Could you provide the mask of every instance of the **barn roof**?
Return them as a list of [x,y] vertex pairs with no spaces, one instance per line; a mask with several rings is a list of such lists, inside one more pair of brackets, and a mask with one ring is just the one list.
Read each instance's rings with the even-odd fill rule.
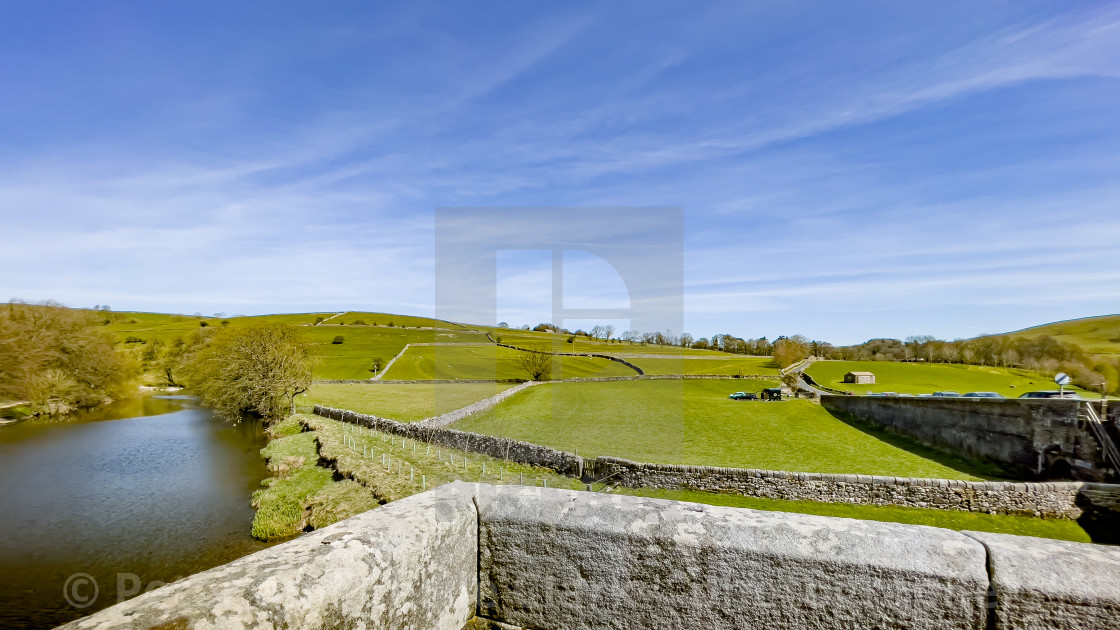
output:
[[849,375],[860,376],[874,376],[874,373],[865,371],[854,371],[846,373]]

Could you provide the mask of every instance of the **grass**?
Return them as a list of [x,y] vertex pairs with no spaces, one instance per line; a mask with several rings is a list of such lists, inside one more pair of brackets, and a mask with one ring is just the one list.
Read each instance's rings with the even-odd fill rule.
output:
[[353,325],[358,321],[365,322],[365,325],[389,327],[389,323],[396,327],[404,327],[415,328],[419,327],[458,330],[470,330],[469,328],[460,324],[430,318],[393,314],[369,312],[350,311],[326,323],[333,325]]
[[707,358],[650,358],[633,357],[626,359],[644,370],[645,374],[658,375],[678,374],[699,375],[753,375],[776,376],[780,373],[778,367],[771,357],[736,356],[723,354],[724,355]]
[[1013,337],[1035,337],[1047,335],[1060,341],[1077,345],[1087,352],[1094,354],[1120,354],[1120,315],[1107,315],[1057,322],[1025,329],[1007,334]]
[[[835,389],[862,394],[877,392],[892,392],[913,394],[930,393],[937,391],[955,391],[961,394],[974,391],[993,391],[1010,398],[1016,397],[1028,391],[1058,389],[1048,377],[1024,370],[978,366],[946,364],[906,363],[881,361],[817,361],[807,369],[808,374],[821,385]],[[850,371],[869,371],[876,375],[876,383],[862,385],[843,382],[843,375]]]
[[503,485],[517,484],[534,485],[572,489],[585,489],[585,485],[576,479],[560,475],[550,470],[402,438],[314,415],[299,415],[298,419],[311,429],[319,442],[321,457],[331,461],[340,473],[371,489],[380,497],[387,501],[395,500],[457,480]]
[[1082,542],[1091,542],[1089,535],[1074,521],[929,509],[887,506],[872,506],[804,501],[793,501],[758,498],[697,491],[618,488],[617,492],[630,495],[750,509],[796,513],[932,526],[960,531],[966,530],[1001,533]]
[[980,468],[896,436],[847,423],[807,400],[774,402],[728,400],[726,396],[743,385],[734,381],[630,381],[600,383],[558,383],[530,388],[510,398],[490,410],[455,423],[452,428],[521,439],[588,456],[609,455],[647,462],[702,465],[809,472],[861,474],[974,480],[997,477],[997,471]]
[[[254,504],[259,506],[253,529],[254,536],[265,539],[289,537],[307,528],[317,529],[375,507],[380,501],[392,501],[457,480],[499,484],[522,484],[581,490],[586,488],[580,481],[550,471],[453,449],[435,447],[317,416],[301,415],[287,419],[270,430],[274,440],[264,451],[278,476],[267,481],[266,487],[254,495]],[[619,488],[618,493],[734,507],[926,525],[961,530],[985,531],[1089,542],[1089,536],[1074,522],[912,508],[774,500],[696,491]],[[320,454],[346,479],[334,481],[335,471],[315,464]],[[305,460],[293,470],[285,470],[285,457]],[[300,432],[304,424],[312,431]]]
[[418,382],[414,384],[315,384],[306,395],[297,398],[300,410],[309,410],[316,404],[384,417],[404,422],[416,421],[458,409],[490,397],[513,386],[508,383],[470,383],[436,384]]
[[[411,347],[390,367],[383,378],[389,380],[478,379],[527,379],[529,375],[518,363],[519,351],[488,344],[484,345],[463,344],[458,346]],[[605,359],[578,357],[557,357],[554,362],[555,368],[552,378],[564,378],[598,376],[637,376],[636,372],[622,364]]]
[[269,430],[274,438],[261,452],[268,459],[270,471],[275,475],[263,481],[264,487],[254,493],[252,501],[257,510],[252,526],[251,535],[262,540],[275,540],[297,535],[309,525],[319,527],[376,507],[378,500],[371,492],[355,483],[340,484],[333,481],[333,471],[316,465],[319,458],[314,434],[301,432],[300,424],[294,419],[287,419]]
[[576,336],[571,344],[566,340],[573,335],[479,327],[489,333],[496,340],[501,337],[501,342],[518,347],[557,352],[572,352],[610,354],[642,354],[696,356],[718,356],[731,357],[736,356],[717,351],[685,348],[678,346],[649,345],[638,343],[597,341],[581,336]]
[[[321,325],[302,329],[304,336],[314,344],[314,351],[322,360],[313,373],[316,379],[368,379],[376,375],[371,370],[374,358],[381,358],[383,367],[408,344],[429,343],[478,343],[486,340],[483,335],[471,332],[377,326],[349,326]],[[430,353],[436,348],[423,346],[416,348],[417,352]],[[344,336],[344,342],[340,344],[331,343],[338,334]]]

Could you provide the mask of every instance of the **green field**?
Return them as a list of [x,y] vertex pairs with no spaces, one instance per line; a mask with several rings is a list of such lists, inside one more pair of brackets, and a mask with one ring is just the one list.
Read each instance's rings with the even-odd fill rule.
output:
[[[315,370],[315,379],[368,379],[374,376],[371,368],[374,358],[381,358],[383,367],[408,344],[427,343],[454,343],[475,344],[486,340],[484,336],[474,332],[373,326],[336,326],[320,325],[301,329],[305,337],[314,344],[314,353],[322,358]],[[331,343],[338,334],[345,339],[341,344]],[[434,348],[420,348],[416,351],[425,350],[429,352]]]
[[[410,347],[388,370],[383,378],[389,380],[478,379],[528,379],[528,374],[518,363],[519,351],[493,345],[464,345],[455,346],[428,346]],[[636,372],[622,364],[605,359],[578,357],[557,357],[554,361],[553,379],[598,376],[636,376]]]
[[734,381],[627,381],[600,383],[558,383],[527,389],[488,411],[456,423],[453,428],[525,440],[589,456],[608,455],[648,462],[704,465],[806,472],[841,473],[975,480],[995,476],[991,470],[980,470],[957,458],[950,457],[866,427],[856,428],[834,417],[818,405],[804,399],[773,402],[728,400],[726,396],[742,385]]
[[508,383],[469,383],[435,384],[419,382],[413,384],[317,384],[296,400],[300,411],[309,411],[316,404],[368,414],[404,422],[416,421],[458,409],[490,397],[515,385]]
[[617,488],[618,492],[624,494],[732,507],[891,522],[930,526],[956,530],[968,530],[1040,537],[1081,542],[1091,542],[1089,535],[1074,521],[917,508],[886,506],[873,506],[803,501],[791,501],[694,491]]
[[[805,371],[818,383],[826,387],[860,394],[890,392],[913,394],[932,393],[936,391],[955,391],[961,394],[976,391],[994,391],[1012,399],[1028,391],[1058,389],[1049,378],[1039,374],[1017,369],[947,364],[907,363],[879,361],[819,361],[814,363]],[[876,383],[865,385],[843,383],[844,374],[851,371],[867,371],[876,374]]]
[[419,327],[458,330],[471,330],[472,328],[455,323],[430,318],[393,314],[353,311],[348,311],[336,318],[330,320],[326,323],[330,325],[352,325],[360,321],[369,326],[404,327],[414,328]]
[[519,347],[556,352],[569,352],[611,354],[644,354],[694,356],[715,356],[732,357],[737,356],[717,351],[686,348],[678,346],[667,346],[613,341],[609,343],[590,339],[582,336],[576,336],[571,343],[566,340],[573,335],[479,327],[490,334],[496,340],[500,337],[502,343]]
[[[780,373],[777,364],[769,357],[736,356],[725,354],[715,358],[651,358],[627,357],[626,360],[640,367],[646,374],[657,375],[683,374],[692,375],[757,375],[776,376]],[[761,385],[752,384],[743,386],[758,389]]]
[[1034,337],[1047,335],[1063,342],[1078,345],[1086,352],[1094,354],[1120,354],[1120,315],[1108,315],[1057,322],[1008,333],[1012,337]]

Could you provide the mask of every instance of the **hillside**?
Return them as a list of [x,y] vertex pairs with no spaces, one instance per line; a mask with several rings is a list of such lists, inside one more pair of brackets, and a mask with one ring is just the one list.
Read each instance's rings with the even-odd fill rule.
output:
[[1120,314],[1116,314],[1055,322],[1008,333],[1007,336],[1020,337],[1035,337],[1047,335],[1062,342],[1074,344],[1081,347],[1084,351],[1094,354],[1120,354]]

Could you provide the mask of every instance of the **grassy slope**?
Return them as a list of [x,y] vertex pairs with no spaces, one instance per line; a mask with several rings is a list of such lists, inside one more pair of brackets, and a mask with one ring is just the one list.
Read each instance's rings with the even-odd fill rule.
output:
[[343,474],[374,490],[378,496],[390,501],[398,499],[457,480],[497,484],[543,485],[572,489],[585,489],[579,480],[559,475],[553,471],[448,448],[432,446],[316,416],[302,415],[301,419],[314,430],[312,434],[319,440],[321,457],[330,461]]
[[[386,373],[384,378],[390,380],[471,379],[526,379],[529,375],[517,363],[521,352],[493,345],[463,345],[457,346],[414,347],[401,356]],[[563,378],[597,376],[636,376],[635,371],[619,363],[605,359],[576,357],[558,357],[555,361],[557,369],[552,378]]]
[[314,385],[308,393],[297,400],[300,408],[309,410],[316,404],[355,411],[406,422],[415,421],[461,408],[494,395],[514,385],[509,383],[491,384],[470,383],[432,384],[422,382],[414,384],[381,384],[373,385],[351,384],[328,384]]
[[716,358],[683,358],[679,359],[659,358],[650,359],[630,357],[626,359],[643,369],[644,373],[654,375],[671,374],[746,375],[759,375],[778,376],[778,365],[769,357],[759,357],[724,355]]
[[[818,383],[831,388],[863,394],[870,392],[927,393],[938,391],[955,391],[962,394],[973,391],[994,391],[1009,397],[1016,397],[1028,391],[1056,389],[1055,385],[1045,376],[1022,370],[988,367],[940,364],[906,363],[866,361],[820,361],[813,363],[807,371]],[[844,374],[850,371],[869,371],[875,373],[877,382],[870,385],[846,384],[842,382]]]
[[[276,459],[285,454],[307,457],[304,467],[284,479],[274,479],[253,498],[262,506],[254,523],[254,534],[264,538],[289,536],[306,526],[320,528],[376,506],[375,496],[392,501],[457,479],[502,484],[520,483],[583,490],[581,482],[544,470],[451,449],[435,448],[369,431],[324,418],[301,416],[316,431],[300,434],[296,417],[278,425],[277,438],[266,451]],[[640,489],[618,489],[621,493],[725,506],[835,516],[1024,535],[1088,542],[1086,533],[1074,522],[918,509],[772,500],[702,492]],[[349,479],[333,482],[331,469],[308,464],[314,461],[317,442],[320,450]]]
[[726,398],[740,383],[721,381],[633,381],[612,383],[561,383],[531,388],[512,397],[491,410],[456,423],[453,428],[518,438],[590,456],[613,455],[641,461],[811,472],[876,474],[892,476],[979,479],[979,472],[962,461],[946,457],[900,439],[854,428],[809,401],[794,400],[781,402],[735,401]]
[[620,488],[619,493],[740,508],[798,513],[933,526],[956,530],[969,530],[1041,537],[1080,542],[1091,542],[1089,535],[1074,521],[1040,519],[1027,517],[997,515],[904,507],[874,506],[768,499],[683,490],[632,489]]
[[253,494],[253,504],[257,509],[252,526],[252,536],[264,540],[278,539],[297,535],[305,526],[320,527],[378,506],[378,501],[373,493],[353,482],[335,483],[331,470],[316,465],[319,459],[314,434],[300,432],[301,428],[296,420],[288,419],[272,428],[270,432],[274,439],[262,450],[274,475],[263,482],[264,487]]
[[[301,329],[307,338],[315,344],[315,353],[323,358],[315,371],[315,379],[370,379],[374,374],[370,369],[375,358],[381,358],[384,366],[408,344],[427,343],[478,343],[485,340],[484,336],[471,332],[377,326],[355,326],[321,325]],[[344,337],[344,342],[340,344],[331,343],[338,334]],[[435,348],[423,348],[429,352]]]
[[1007,335],[1017,337],[1033,337],[1048,335],[1060,341],[1078,345],[1087,352],[1098,354],[1120,354],[1120,315],[1107,315],[1052,323],[1013,332]]

